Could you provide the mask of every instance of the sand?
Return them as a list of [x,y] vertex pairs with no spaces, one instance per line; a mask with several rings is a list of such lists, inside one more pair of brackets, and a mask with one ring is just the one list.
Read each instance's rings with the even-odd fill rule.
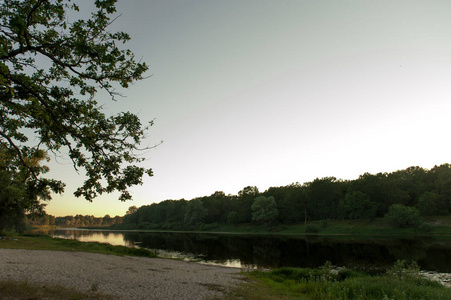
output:
[[179,261],[166,259],[120,256],[79,252],[32,250],[0,249],[0,280],[27,280],[31,283],[41,284],[60,285],[73,288],[85,292],[95,290],[99,293],[113,295],[121,299],[207,299],[220,296],[231,287],[242,282],[241,269],[207,265],[191,262]]

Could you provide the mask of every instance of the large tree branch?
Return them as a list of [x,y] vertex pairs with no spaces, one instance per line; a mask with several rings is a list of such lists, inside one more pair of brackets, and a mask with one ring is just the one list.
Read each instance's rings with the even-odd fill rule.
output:
[[15,57],[18,55],[33,51],[35,52],[39,52],[43,49],[54,48],[60,45],[60,43],[47,43],[49,44],[44,44],[37,46],[28,45],[26,46],[22,46],[16,49],[9,51],[6,55],[0,56],[0,60],[7,60]]

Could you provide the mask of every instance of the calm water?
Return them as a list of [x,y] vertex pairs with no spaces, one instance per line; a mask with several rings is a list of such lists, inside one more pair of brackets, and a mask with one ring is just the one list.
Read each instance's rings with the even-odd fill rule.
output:
[[123,245],[131,247],[138,246],[155,250],[162,256],[199,260],[206,263],[223,265],[235,267],[258,268],[295,267],[320,267],[328,260],[335,266],[362,267],[376,269],[384,269],[391,266],[396,259],[415,260],[425,270],[451,273],[451,238],[440,241],[426,238],[413,239],[330,237],[309,237],[301,236],[297,237],[257,235],[166,233],[119,232],[109,231],[64,229],[49,232],[50,236],[88,241],[104,242],[116,245]]

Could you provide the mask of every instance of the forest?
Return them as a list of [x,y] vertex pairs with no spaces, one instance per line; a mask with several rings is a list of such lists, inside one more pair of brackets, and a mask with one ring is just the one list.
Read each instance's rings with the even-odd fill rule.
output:
[[68,228],[85,227],[108,227],[113,225],[122,223],[124,217],[118,216],[112,217],[108,214],[103,217],[96,217],[92,215],[82,215],[78,214],[73,216],[56,217],[52,215],[45,214],[41,216],[32,218],[33,217],[27,216],[25,219],[25,227],[54,225],[55,226]]
[[168,200],[139,207],[132,206],[124,217],[123,225],[129,228],[148,229],[193,229],[208,225],[228,224],[261,223],[268,225],[306,223],[313,220],[338,220],[361,219],[373,220],[377,217],[385,217],[405,212],[410,213],[410,220],[405,220],[400,226],[415,225],[420,216],[439,215],[448,215],[451,210],[451,166],[446,163],[428,170],[420,167],[413,167],[389,173],[364,174],[353,180],[341,180],[334,177],[317,178],[312,181],[301,184],[295,183],[278,187],[271,187],[261,193],[256,186],[248,186],[239,191],[237,195],[227,195],[223,192],[218,191],[209,196],[200,197],[190,200]]
[[209,196],[200,197],[189,200],[168,200],[139,207],[131,206],[125,216],[96,218],[92,216],[78,216],[55,217],[47,215],[30,223],[37,225],[53,225],[65,227],[107,227],[113,225],[118,229],[152,229],[175,230],[207,229],[223,224],[261,224],[270,226],[280,224],[295,224],[318,220],[373,220],[380,217],[388,217],[403,218],[398,227],[417,226],[421,216],[448,215],[451,211],[451,164],[442,164],[429,170],[419,167],[413,167],[389,173],[364,174],[353,180],[343,180],[332,177],[317,178],[310,182],[302,183],[293,183],[285,186],[271,187],[261,193],[256,186],[246,186],[236,195],[226,195],[223,191],[218,191]]

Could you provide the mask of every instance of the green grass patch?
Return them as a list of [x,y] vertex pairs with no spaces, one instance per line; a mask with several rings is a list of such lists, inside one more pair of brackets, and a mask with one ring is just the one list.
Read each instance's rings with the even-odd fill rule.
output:
[[4,240],[0,240],[0,248],[18,249],[41,250],[70,251],[90,252],[95,253],[118,255],[124,256],[122,255],[148,257],[156,257],[156,254],[152,251],[141,248],[132,248],[124,246],[118,246],[105,243],[89,242],[82,242],[75,240],[56,238],[40,235],[21,235],[19,236],[12,236]]
[[[273,270],[268,272],[260,271],[253,271],[247,274],[248,278],[247,284],[234,290],[230,295],[229,299],[350,299],[392,299],[396,300],[413,299],[451,299],[451,289],[443,286],[436,282],[420,277],[408,267],[398,263],[390,272],[377,275],[371,275],[364,272],[346,269],[334,271],[328,266],[318,269],[294,268],[285,268]],[[264,297],[248,297],[249,291],[264,290]]]

